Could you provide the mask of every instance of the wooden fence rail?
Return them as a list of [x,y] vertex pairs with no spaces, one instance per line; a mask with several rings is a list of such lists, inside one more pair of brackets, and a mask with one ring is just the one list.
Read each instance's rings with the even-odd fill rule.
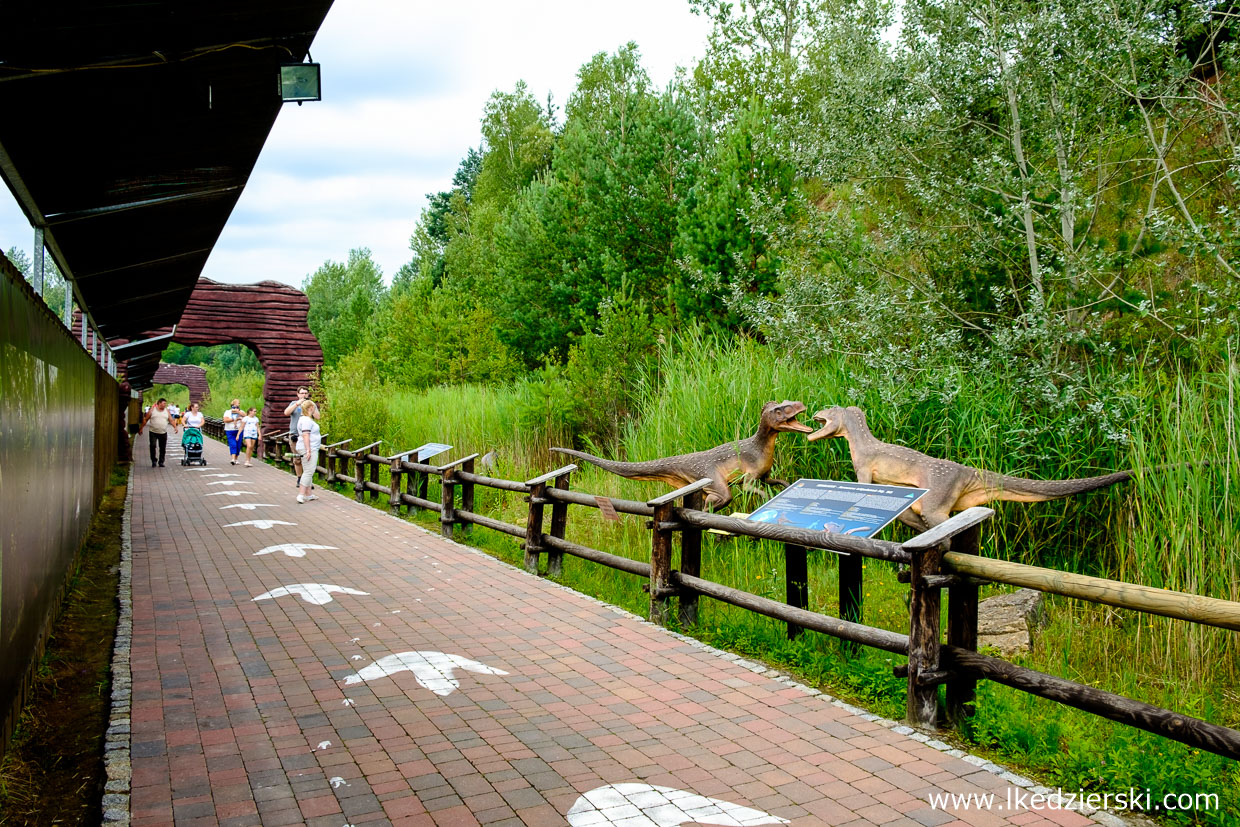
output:
[[[908,657],[894,672],[907,679],[907,721],[928,730],[972,715],[977,680],[986,679],[1240,761],[1240,732],[977,653],[978,585],[1003,583],[1226,629],[1240,629],[1240,603],[1210,598],[979,557],[980,526],[995,514],[990,508],[971,508],[911,540],[897,543],[749,521],[702,511],[702,490],[711,482],[705,479],[646,502],[600,497],[569,488],[576,465],[568,465],[522,483],[474,473],[475,454],[438,467],[407,460],[409,452],[385,457],[372,451],[380,442],[349,450],[346,440],[323,447],[316,470],[325,481],[351,485],[358,501],[384,499],[391,511],[422,509],[439,513],[444,536],[477,526],[521,539],[526,570],[546,574],[559,575],[564,554],[647,579],[652,622],[669,623],[674,598],[681,626],[695,625],[701,595],[785,622],[790,637],[808,630],[838,638],[849,651],[863,645]],[[701,538],[704,529],[784,544],[786,603],[701,578]],[[569,505],[644,518],[652,536],[649,562],[624,557],[566,540]],[[878,559],[907,566],[898,579],[909,584],[909,633],[902,634],[863,624],[862,558]],[[820,549],[839,555],[839,618],[809,610],[808,549]],[[528,505],[524,526],[476,513],[475,488],[524,494]],[[265,438],[267,457],[291,466],[285,434]],[[222,424],[208,417],[206,433],[222,439]],[[942,590],[948,591],[947,629],[941,629]],[[432,500],[428,486],[430,477],[440,478],[440,498]],[[945,685],[945,709],[939,707],[939,687]],[[679,568],[672,566],[678,544]]]

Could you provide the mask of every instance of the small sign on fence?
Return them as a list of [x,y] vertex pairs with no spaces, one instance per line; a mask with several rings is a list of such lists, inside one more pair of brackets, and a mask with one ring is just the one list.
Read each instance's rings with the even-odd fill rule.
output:
[[928,489],[811,479],[800,479],[750,514],[748,520],[819,530],[861,537],[872,537],[927,493]]
[[446,451],[450,450],[453,446],[445,444],[435,443],[428,443],[415,449],[410,453],[415,453],[417,462],[422,463],[431,458]]
[[620,517],[613,504],[609,498],[602,496],[595,496],[594,498],[603,517],[608,520],[619,521]]

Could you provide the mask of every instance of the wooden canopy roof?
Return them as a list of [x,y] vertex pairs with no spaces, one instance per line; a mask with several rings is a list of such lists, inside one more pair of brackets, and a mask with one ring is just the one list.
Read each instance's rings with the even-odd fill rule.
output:
[[45,244],[72,285],[80,305],[106,338],[142,339],[144,332],[173,325],[180,319],[204,265],[248,179],[281,106],[278,84],[279,64],[304,60],[332,0],[5,0],[0,10],[0,173],[34,226],[45,228]]

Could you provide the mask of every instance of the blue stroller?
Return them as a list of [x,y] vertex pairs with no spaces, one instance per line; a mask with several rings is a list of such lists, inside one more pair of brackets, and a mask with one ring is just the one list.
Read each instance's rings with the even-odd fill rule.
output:
[[199,428],[186,426],[184,430],[181,443],[183,451],[183,457],[180,463],[184,466],[198,465],[207,466],[204,454],[203,434]]

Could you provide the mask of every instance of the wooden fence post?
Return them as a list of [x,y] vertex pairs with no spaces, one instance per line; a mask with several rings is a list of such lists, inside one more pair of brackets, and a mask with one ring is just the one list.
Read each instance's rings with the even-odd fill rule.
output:
[[441,507],[440,518],[442,535],[449,539],[453,539],[456,521],[455,490],[461,484],[456,477],[457,470],[462,467],[470,468],[479,454],[475,453],[442,466],[437,469],[441,472]]
[[[368,458],[369,474],[369,480],[373,485],[377,486],[379,482],[379,475],[380,463],[372,460]],[[379,492],[371,488],[367,489],[369,495],[368,499],[372,503],[380,497]]]
[[573,471],[578,467],[570,464],[525,482],[524,484],[529,487],[529,509],[527,517],[525,540],[523,547],[525,553],[524,566],[530,573],[539,574],[539,554],[544,551],[543,535],[544,507],[549,501],[545,494],[547,482]]
[[[700,578],[701,563],[702,528],[693,526],[686,526],[681,532],[681,545],[680,568],[682,574]],[[699,617],[699,596],[695,591],[678,596],[678,618],[682,628],[689,628],[697,625]],[[685,496],[682,505],[683,509],[702,511],[704,496],[701,491],[695,491]]]
[[[568,503],[558,500],[553,502],[551,512],[550,536],[559,539],[565,539]],[[552,549],[547,551],[548,559],[548,576],[557,578],[562,576],[563,552]],[[567,490],[569,486],[571,470],[554,477],[554,488],[561,490]]]
[[[464,481],[461,484],[461,510],[473,513],[475,509],[475,483]],[[465,473],[474,474],[476,456],[471,456],[460,466]],[[472,523],[464,523],[463,532],[467,538],[472,534]]]
[[[857,554],[837,554],[838,566],[838,588],[840,619],[854,623],[861,623],[862,619],[863,594],[862,569],[864,558]],[[857,654],[861,646],[854,641],[841,640],[843,650],[849,654]]]
[[358,502],[364,502],[365,494],[366,490],[364,482],[366,477],[366,459],[367,449],[358,450],[354,455],[354,474],[355,480],[354,484],[355,500]]
[[441,489],[441,511],[440,515],[441,529],[441,534],[448,539],[453,539],[455,518],[455,483],[454,478],[455,468],[449,467],[443,470]]
[[546,486],[546,481],[540,481],[532,484],[528,498],[529,506],[526,527],[526,539],[524,545],[524,563],[526,570],[532,574],[539,574],[539,555],[541,551],[541,540],[545,502],[544,493]]
[[[654,511],[652,522],[652,540],[649,583],[647,587],[650,597],[649,619],[660,625],[666,625],[669,618],[669,598],[680,593],[671,581],[671,569],[673,533],[686,527],[673,520],[676,501],[697,493],[712,484],[712,479],[704,478],[682,488],[646,502]],[[682,543],[682,566],[684,552]]]
[[402,472],[401,465],[402,455],[397,455],[389,458],[390,479],[389,488],[389,507],[393,514],[399,516],[401,507],[400,490],[400,480]]
[[972,530],[995,513],[991,508],[974,507],[959,514],[901,545],[911,555],[910,586],[910,621],[907,675],[907,722],[912,726],[924,729],[936,729],[938,722],[938,686],[955,677],[941,667],[941,588],[961,582],[957,576],[943,576],[940,572],[943,554],[950,542],[958,535]]
[[[804,609],[808,608],[808,558],[807,549],[803,546],[790,543],[783,543],[786,565],[786,603],[796,608]],[[804,631],[802,627],[792,622],[787,622],[787,636],[789,640],[794,640]]]
[[[949,645],[972,651],[977,649],[978,608],[979,590],[977,581],[965,576],[949,586],[947,621],[947,641]],[[975,677],[955,675],[946,683],[946,712],[949,723],[956,725],[973,715],[977,681]],[[951,551],[976,556],[980,549],[980,525],[974,525],[952,538]]]

